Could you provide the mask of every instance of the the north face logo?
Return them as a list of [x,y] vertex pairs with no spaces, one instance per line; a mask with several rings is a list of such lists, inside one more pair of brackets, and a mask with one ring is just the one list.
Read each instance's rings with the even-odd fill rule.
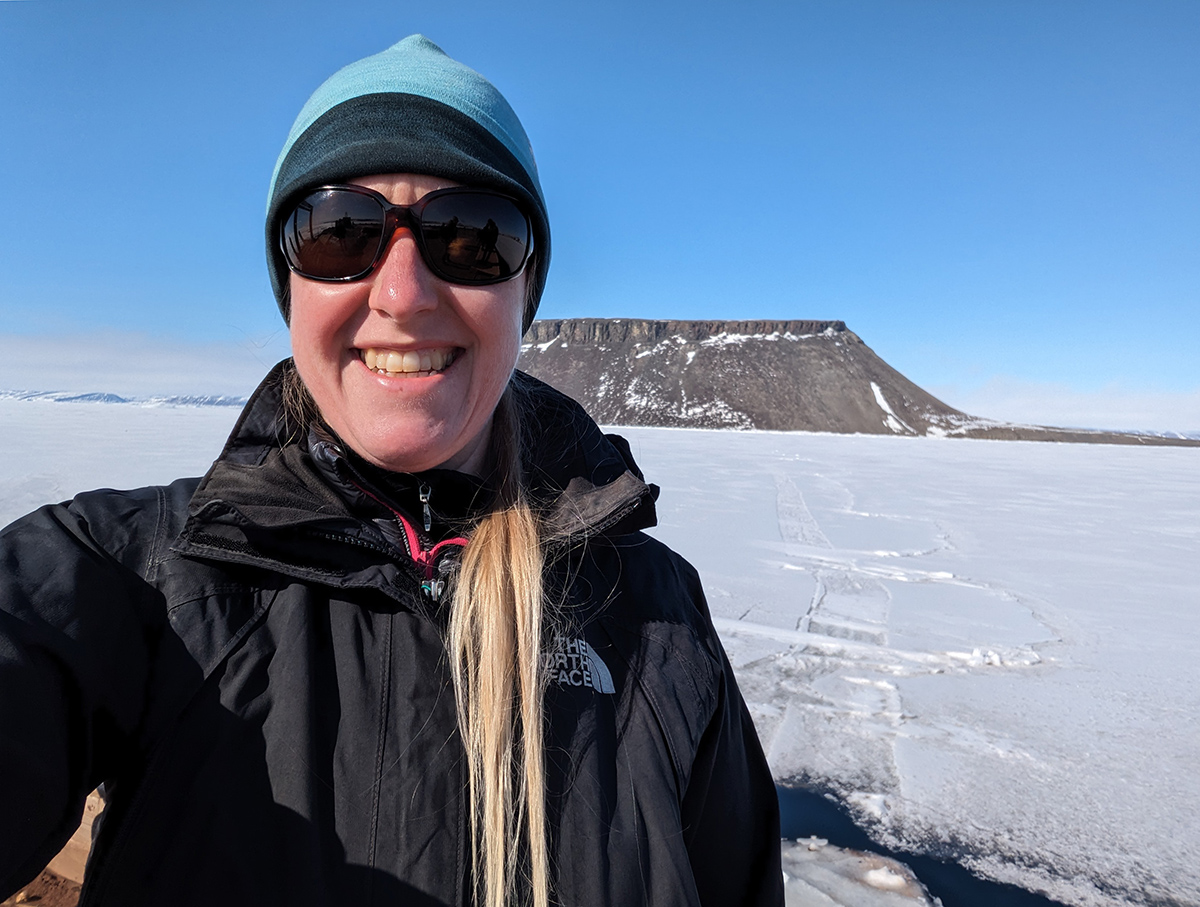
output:
[[569,639],[560,637],[555,640],[554,649],[542,657],[551,682],[564,686],[589,687],[601,693],[614,694],[615,688],[610,671],[597,654],[583,638]]

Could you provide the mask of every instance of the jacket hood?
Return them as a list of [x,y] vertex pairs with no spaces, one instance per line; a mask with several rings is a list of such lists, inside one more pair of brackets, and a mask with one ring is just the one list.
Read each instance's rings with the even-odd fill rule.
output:
[[[396,578],[379,561],[379,553],[394,554],[395,548],[372,515],[373,504],[363,500],[363,489],[349,454],[328,432],[314,431],[297,435],[285,425],[282,397],[283,377],[292,364],[286,359],[270,372],[249,400],[221,453],[199,485],[191,501],[188,519],[173,548],[178,554],[270,567],[307,579],[341,585],[378,584],[379,577],[354,575],[385,570],[390,585]],[[654,502],[658,488],[645,482],[623,437],[604,434],[577,403],[549,386],[519,371],[512,377],[525,411],[527,437],[524,464],[529,496],[540,514],[548,546],[565,546],[599,534],[619,535],[656,525]],[[414,481],[459,482],[472,480],[446,470],[434,470],[412,477]],[[376,494],[371,494],[376,518],[386,513]],[[335,557],[320,551],[332,544],[338,549]]]

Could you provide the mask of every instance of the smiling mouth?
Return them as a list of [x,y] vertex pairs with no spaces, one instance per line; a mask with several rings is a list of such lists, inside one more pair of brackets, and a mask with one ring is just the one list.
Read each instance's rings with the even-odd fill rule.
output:
[[438,374],[450,366],[456,359],[460,352],[459,348],[437,348],[417,350],[401,351],[376,348],[358,349],[359,357],[369,369],[377,374],[392,377],[420,377]]

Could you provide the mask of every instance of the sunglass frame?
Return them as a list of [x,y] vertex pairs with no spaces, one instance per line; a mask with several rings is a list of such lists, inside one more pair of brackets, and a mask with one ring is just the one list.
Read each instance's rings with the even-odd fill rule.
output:
[[[435,276],[452,284],[468,286],[481,286],[497,284],[513,279],[521,273],[532,255],[533,243],[532,219],[519,200],[504,193],[488,189],[457,186],[434,190],[424,195],[411,205],[395,205],[376,190],[354,184],[327,184],[308,189],[290,208],[288,215],[280,221],[279,243],[281,251],[290,271],[306,279],[330,283],[347,283],[361,280],[372,274],[383,260],[396,230],[406,226],[412,235],[424,263]],[[502,276],[467,279],[449,275],[436,262],[426,243],[422,213],[429,204],[438,199],[451,195],[495,197],[511,203],[524,221],[526,233],[521,259],[510,273]],[[307,273],[294,261],[288,249],[287,232],[299,209],[313,195],[331,190],[349,192],[370,198],[378,204],[383,214],[383,227],[378,247],[369,266],[358,273],[348,276],[323,277]]]

